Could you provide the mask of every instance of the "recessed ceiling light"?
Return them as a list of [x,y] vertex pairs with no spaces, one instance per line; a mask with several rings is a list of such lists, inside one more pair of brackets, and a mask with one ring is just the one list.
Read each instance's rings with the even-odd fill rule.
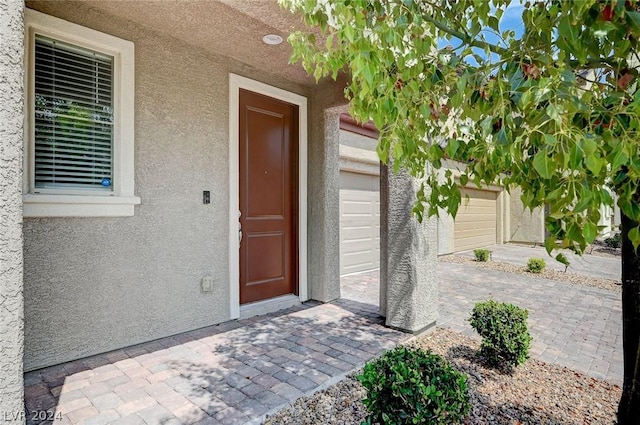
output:
[[284,39],[280,36],[275,34],[268,34],[262,37],[263,42],[269,45],[277,45],[282,43]]

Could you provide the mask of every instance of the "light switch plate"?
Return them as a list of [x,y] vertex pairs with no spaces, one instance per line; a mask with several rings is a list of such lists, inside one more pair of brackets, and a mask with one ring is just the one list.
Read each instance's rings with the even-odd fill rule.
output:
[[212,276],[208,275],[202,278],[201,283],[201,288],[203,292],[211,292],[213,288],[213,283],[214,281]]

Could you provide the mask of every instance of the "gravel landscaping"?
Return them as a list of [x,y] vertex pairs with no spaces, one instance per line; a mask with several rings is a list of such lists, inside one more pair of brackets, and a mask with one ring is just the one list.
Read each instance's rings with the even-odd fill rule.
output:
[[459,255],[448,255],[439,257],[439,261],[444,262],[463,264],[467,264],[486,269],[529,275],[536,277],[570,283],[583,286],[600,288],[615,291],[621,291],[621,284],[620,280],[615,280],[590,276],[572,272],[566,272],[550,269],[546,269],[538,274],[534,274],[528,271],[526,266],[517,265],[495,261],[481,262],[476,262],[473,258]]
[[597,245],[593,245],[587,249],[586,252],[588,255],[592,255],[601,257],[612,258],[621,258],[621,252],[620,248],[610,248],[605,246]]
[[[486,366],[476,355],[479,348],[479,341],[446,329],[438,328],[431,333],[412,340],[409,344],[431,350],[443,356],[456,368],[469,376],[468,384],[472,406],[471,413],[463,424],[537,424],[556,425],[613,424],[618,401],[621,394],[620,387],[587,376],[566,368],[531,359],[519,367],[510,375]],[[335,385],[312,396],[299,399],[291,406],[268,418],[264,423],[269,425],[284,424],[302,425],[329,424],[359,425],[366,417],[366,409],[361,401],[366,392],[353,375]]]

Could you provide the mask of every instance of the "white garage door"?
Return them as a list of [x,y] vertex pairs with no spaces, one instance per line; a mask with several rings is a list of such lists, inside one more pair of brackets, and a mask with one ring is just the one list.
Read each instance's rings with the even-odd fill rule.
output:
[[342,171],[340,171],[340,271],[341,275],[379,268],[380,250],[380,210],[379,177]]
[[[460,251],[484,247],[496,244],[497,224],[497,192],[484,191],[466,188],[461,190],[462,194],[462,201],[455,220],[454,229],[454,251]],[[469,196],[468,200],[465,195]]]

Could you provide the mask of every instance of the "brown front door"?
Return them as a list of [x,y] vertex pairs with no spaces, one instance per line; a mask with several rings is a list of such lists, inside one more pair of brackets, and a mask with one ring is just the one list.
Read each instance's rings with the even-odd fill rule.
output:
[[240,219],[242,234],[240,245],[240,303],[244,304],[297,292],[297,193],[298,111],[296,106],[256,93],[240,90],[239,106],[240,210]]

